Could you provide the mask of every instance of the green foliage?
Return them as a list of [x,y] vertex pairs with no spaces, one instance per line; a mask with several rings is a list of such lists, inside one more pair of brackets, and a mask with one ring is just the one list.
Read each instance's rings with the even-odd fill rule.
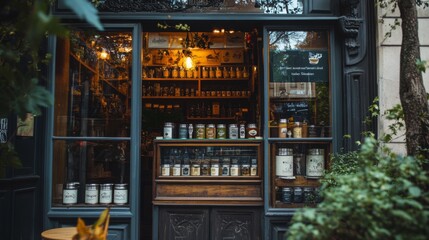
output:
[[[49,9],[52,0],[42,0],[38,1],[30,0],[24,0],[22,1],[7,1],[2,4],[2,9],[0,15],[0,118],[7,117],[14,115],[24,118],[28,112],[34,115],[40,115],[42,109],[51,105],[53,101],[51,93],[44,87],[46,80],[41,71],[51,59],[49,54],[44,53],[46,40],[49,34],[60,36],[66,36],[68,33],[67,29],[62,26],[58,18],[50,14]],[[66,0],[65,3],[79,16],[85,19],[99,29],[102,29],[95,8],[85,0]],[[19,159],[13,147],[13,143],[9,140],[8,143],[0,143],[0,177],[4,177],[5,172],[7,167],[18,167],[20,163]]]
[[297,212],[293,218],[288,234],[288,239],[424,239],[429,235],[429,194],[428,190],[429,182],[428,173],[423,170],[422,165],[424,160],[411,157],[403,157],[397,156],[385,149],[381,149],[377,141],[373,138],[367,138],[359,151],[335,156],[332,163],[332,168],[322,181],[322,185],[324,201],[315,208],[311,209],[303,209]]
[[85,19],[87,22],[91,24],[99,30],[103,30],[103,27],[97,15],[97,9],[90,3],[86,0],[64,0],[65,5],[69,8],[74,11],[76,15],[80,17],[81,19]]
[[429,63],[426,61],[422,61],[419,59],[417,59],[416,62],[416,64],[418,71],[425,73],[426,71],[427,66],[429,66]]

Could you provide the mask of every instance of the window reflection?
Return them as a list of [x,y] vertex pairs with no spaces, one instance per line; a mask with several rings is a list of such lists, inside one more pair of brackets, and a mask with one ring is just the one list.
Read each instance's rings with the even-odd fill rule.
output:
[[57,50],[57,68],[55,87],[55,126],[54,131],[56,136],[82,136],[105,137],[128,136],[130,108],[129,103],[130,95],[132,43],[131,33],[121,32],[88,33],[83,31],[72,31],[69,39],[59,39]]
[[[330,128],[331,124],[331,104],[330,85],[329,62],[329,49],[327,32],[323,31],[270,31],[269,34],[270,67],[269,71],[270,77],[269,89],[270,103],[270,137],[277,137],[294,138],[293,133],[294,126],[302,126],[304,134],[299,137],[327,137],[331,136]],[[280,121],[283,125],[287,123],[284,128],[286,132],[282,132],[278,130]]]

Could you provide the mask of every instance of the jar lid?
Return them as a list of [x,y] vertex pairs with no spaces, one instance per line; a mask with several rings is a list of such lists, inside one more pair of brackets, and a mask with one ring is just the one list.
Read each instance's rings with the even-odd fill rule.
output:
[[308,152],[309,155],[323,155],[324,153],[324,149],[309,149]]
[[78,189],[76,188],[79,186],[74,183],[68,183],[66,184],[65,185],[65,189]]
[[196,124],[196,127],[199,128],[203,128],[206,126],[203,124]]
[[256,128],[256,124],[254,123],[249,123],[248,126],[250,128]]
[[287,123],[287,119],[280,119],[280,123]]
[[293,149],[289,148],[279,148],[278,150],[278,154],[283,156],[288,155],[293,155]]
[[122,184],[115,184],[115,189],[126,189],[126,188],[128,184],[124,183],[120,183]]
[[217,127],[220,128],[225,128],[225,124],[218,124]]
[[210,128],[214,128],[215,126],[215,124],[208,124],[207,127]]
[[237,124],[229,124],[230,127],[237,127]]
[[173,123],[171,122],[166,122],[165,121],[164,126],[173,126]]
[[281,189],[283,190],[281,191],[292,191],[291,187],[285,187]]

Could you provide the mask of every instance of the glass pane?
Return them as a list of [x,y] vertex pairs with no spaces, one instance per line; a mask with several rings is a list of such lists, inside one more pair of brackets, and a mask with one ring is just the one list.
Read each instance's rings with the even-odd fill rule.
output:
[[107,136],[129,136],[130,95],[132,42],[132,36],[131,32],[108,31],[100,33],[88,33],[81,31],[72,31],[69,39],[59,39],[57,46],[57,60],[55,90],[55,123],[54,134],[58,136],[96,136],[100,137]]
[[258,151],[257,147],[231,146],[218,146],[196,147],[169,146],[169,147],[160,147],[160,161],[161,165],[159,171],[159,176],[180,176],[184,177],[189,176],[234,176],[258,176]]
[[270,107],[269,111],[270,115],[270,137],[288,138],[325,137],[331,136],[331,97],[330,86],[328,33],[320,31],[271,31],[269,34],[269,90]]
[[[90,184],[96,184],[101,193],[101,188],[102,184],[115,184],[110,187],[118,186],[123,183],[125,188],[129,183],[129,172],[130,168],[129,159],[129,142],[121,141],[122,142],[102,141],[69,141],[59,140],[54,142],[53,171],[53,204],[63,205],[65,199],[64,190],[67,190],[67,186],[76,183],[75,187],[76,193],[76,203],[67,203],[70,205],[76,205],[88,203],[85,198],[86,187]],[[100,194],[96,202],[91,204],[101,204]],[[112,204],[114,201],[114,193],[112,196]]]

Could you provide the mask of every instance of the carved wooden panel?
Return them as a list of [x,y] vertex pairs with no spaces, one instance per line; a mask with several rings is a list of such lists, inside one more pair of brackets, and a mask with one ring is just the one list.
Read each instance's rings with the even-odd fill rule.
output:
[[228,240],[232,239],[237,240],[256,240],[261,239],[260,232],[260,223],[261,215],[258,209],[241,208],[237,208],[229,209],[228,208],[222,209],[214,208],[212,213],[211,220],[212,218],[211,239],[214,240]]
[[208,239],[209,233],[209,209],[187,208],[160,208],[159,215],[159,240],[201,240]]

